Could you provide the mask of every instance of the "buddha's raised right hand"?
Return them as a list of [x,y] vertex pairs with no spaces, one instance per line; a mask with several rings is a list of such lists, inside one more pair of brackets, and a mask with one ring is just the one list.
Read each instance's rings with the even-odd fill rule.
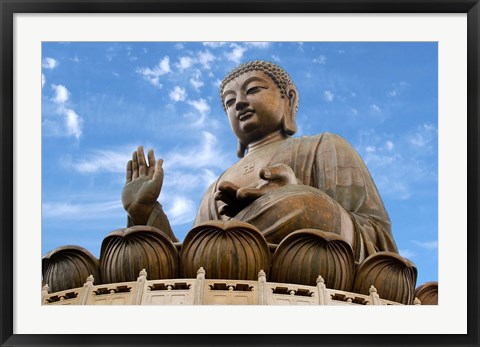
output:
[[132,160],[127,161],[126,180],[122,195],[122,202],[124,207],[133,223],[137,225],[145,225],[156,204],[162,187],[164,174],[162,166],[163,162],[162,158],[156,161],[152,148],[148,153],[148,165],[147,165],[144,154],[143,146],[139,146],[137,151],[133,151]]

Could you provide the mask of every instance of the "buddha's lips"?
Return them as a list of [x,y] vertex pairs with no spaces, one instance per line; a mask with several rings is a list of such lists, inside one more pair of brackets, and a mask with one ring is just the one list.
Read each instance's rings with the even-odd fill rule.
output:
[[245,112],[243,112],[237,115],[238,120],[242,121],[247,119],[253,116],[254,112],[253,110],[249,110]]

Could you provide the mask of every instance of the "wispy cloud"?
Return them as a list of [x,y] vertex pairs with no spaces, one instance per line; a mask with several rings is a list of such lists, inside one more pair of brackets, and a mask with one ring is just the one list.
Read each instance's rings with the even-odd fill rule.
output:
[[42,63],[42,67],[46,69],[52,70],[59,66],[59,62],[53,58],[49,57],[44,58],[44,59]]
[[313,63],[320,64],[322,64],[320,65],[326,64],[327,60],[326,56],[322,55],[318,56],[318,57],[313,59]]
[[271,43],[269,42],[245,42],[245,45],[248,46],[256,48],[262,48],[262,49],[270,47]]
[[172,226],[185,224],[193,221],[196,215],[197,209],[195,203],[191,200],[185,197],[181,196],[176,196],[170,202],[167,198],[165,201],[166,209],[166,213]]
[[379,106],[375,104],[371,104],[369,107],[371,111],[377,112],[381,112],[381,110]]
[[125,173],[126,164],[131,158],[131,148],[136,148],[133,146],[126,146],[119,150],[95,150],[85,154],[81,157],[77,159],[73,159],[68,157],[62,159],[62,164],[68,169],[72,169],[77,172],[84,173],[106,172]]
[[226,58],[229,60],[234,62],[238,64],[241,60],[243,57],[243,55],[247,49],[246,47],[240,46],[237,44],[232,44],[229,46],[233,49],[225,54]]
[[327,102],[332,102],[334,99],[335,95],[329,90],[325,90],[324,93],[324,97]]
[[169,94],[170,99],[176,102],[185,100],[187,94],[185,89],[179,86],[175,86],[174,88]]
[[71,135],[79,139],[82,133],[82,127],[83,119],[79,116],[74,111],[70,109],[66,109],[65,112],[66,119],[65,120],[67,132],[67,135]]
[[161,88],[163,86],[160,82],[160,77],[170,72],[170,60],[168,56],[165,56],[159,63],[152,68],[146,67],[136,69],[136,72],[142,75],[146,80],[150,82],[153,86]]
[[417,129],[414,133],[409,136],[409,141],[412,146],[419,148],[430,148],[431,142],[436,138],[438,133],[437,128],[433,125],[429,123],[425,123],[420,126]]
[[42,73],[41,77],[42,89],[45,84],[46,80],[46,79],[44,74]]
[[415,257],[417,255],[414,252],[408,249],[399,249],[399,254],[405,258],[410,259]]
[[51,99],[54,103],[59,104],[63,104],[67,102],[70,96],[70,93],[67,88],[63,85],[58,85],[52,84],[52,89],[54,90],[54,94],[52,98]]
[[179,58],[179,62],[175,65],[182,71],[191,67],[194,63],[194,59],[188,56],[183,56]]
[[205,99],[201,98],[197,100],[189,101],[189,104],[195,108],[198,112],[203,113],[208,113],[210,110],[210,108],[208,104]]
[[438,249],[438,241],[422,241],[412,240],[412,243],[421,248],[428,250],[434,250]]
[[191,85],[197,90],[199,90],[204,84],[202,80],[201,79],[201,72],[198,70],[196,70],[193,74],[190,80]]
[[53,218],[57,220],[59,219],[72,220],[84,220],[105,218],[105,215],[111,213],[117,214],[121,211],[123,211],[123,207],[119,198],[113,201],[109,201],[90,203],[73,203],[65,202],[47,201],[42,203],[42,218],[50,219]]
[[226,42],[203,42],[203,45],[207,47],[214,48],[218,48],[226,45]]
[[58,85],[52,84],[52,87],[54,94],[51,99],[51,100],[57,107],[56,113],[63,116],[63,126],[59,125],[57,120],[51,120],[43,123],[44,126],[52,126],[55,131],[50,133],[60,136],[72,136],[79,139],[82,133],[82,129],[83,119],[75,111],[70,108],[66,106],[71,94],[67,88],[63,85]]

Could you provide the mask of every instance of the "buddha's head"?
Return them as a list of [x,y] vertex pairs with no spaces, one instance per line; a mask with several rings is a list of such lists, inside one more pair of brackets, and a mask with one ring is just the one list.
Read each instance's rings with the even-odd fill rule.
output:
[[248,144],[259,140],[273,133],[281,132],[286,136],[293,135],[296,131],[295,117],[298,105],[298,92],[289,75],[280,67],[270,62],[262,61],[251,61],[237,67],[226,76],[221,84],[220,91],[223,106],[228,116],[230,124],[239,142],[238,156],[242,157]]

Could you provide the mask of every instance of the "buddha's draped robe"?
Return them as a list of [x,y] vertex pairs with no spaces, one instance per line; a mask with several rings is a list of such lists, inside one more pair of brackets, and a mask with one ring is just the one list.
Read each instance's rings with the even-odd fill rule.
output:
[[[379,251],[389,251],[398,253],[392,234],[390,220],[377,189],[365,164],[358,154],[349,143],[339,136],[327,133],[318,136],[298,138],[289,138],[282,141],[268,166],[282,163],[290,166],[299,181],[299,185],[289,185],[268,193],[248,205],[233,218],[255,225],[264,235],[269,243],[278,243],[288,234],[298,229],[312,228],[339,233],[345,213],[340,213],[342,208],[353,221],[353,248],[356,261],[360,262],[368,256]],[[195,225],[210,220],[231,219],[218,213],[221,203],[213,198],[220,179],[210,186],[203,198],[195,220]],[[150,217],[148,223],[173,235],[160,206],[158,204]]]

